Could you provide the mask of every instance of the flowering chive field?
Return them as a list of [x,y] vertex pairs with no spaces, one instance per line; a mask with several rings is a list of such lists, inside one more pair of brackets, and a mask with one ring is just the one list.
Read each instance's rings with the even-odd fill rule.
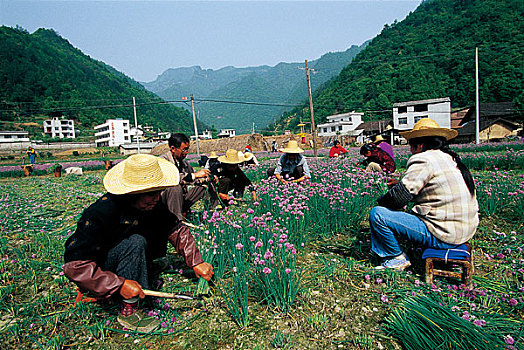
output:
[[[87,175],[55,178],[48,175],[25,178],[5,178],[1,180],[0,253],[0,341],[4,348],[59,349],[63,348],[100,349],[115,348],[206,349],[416,349],[434,347],[474,349],[522,349],[524,340],[524,255],[522,251],[524,238],[524,178],[522,144],[512,147],[476,149],[470,146],[459,151],[473,171],[478,193],[481,223],[473,240],[475,267],[474,288],[470,290],[455,280],[435,279],[433,286],[425,283],[421,248],[408,246],[406,250],[414,265],[405,272],[379,271],[372,268],[375,261],[371,255],[367,216],[377,197],[385,191],[385,177],[355,168],[358,150],[352,149],[349,157],[335,159],[321,158],[309,161],[314,178],[304,184],[283,186],[265,178],[264,172],[276,159],[264,159],[260,166],[245,171],[257,186],[258,201],[253,203],[247,196],[221,211],[208,211],[205,203],[196,207],[189,220],[199,228],[193,230],[204,259],[214,264],[215,276],[208,295],[192,301],[152,299],[143,306],[162,321],[161,329],[150,335],[137,334],[122,329],[116,321],[117,305],[82,302],[73,307],[76,289],[62,274],[63,243],[74,229],[79,213],[104,192],[101,182],[104,171],[89,171]],[[169,272],[163,275],[163,291],[191,293],[197,290],[197,282],[176,257]],[[496,160],[504,154],[513,164],[511,169]],[[405,148],[397,153],[400,163],[409,156]]]

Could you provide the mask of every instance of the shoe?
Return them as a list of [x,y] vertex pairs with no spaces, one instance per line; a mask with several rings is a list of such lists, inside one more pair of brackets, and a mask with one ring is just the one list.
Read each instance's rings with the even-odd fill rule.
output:
[[375,267],[375,269],[381,270],[382,269],[393,269],[401,271],[410,266],[411,266],[411,263],[408,258],[403,252],[402,254],[396,257],[389,259],[383,261],[381,265]]
[[139,310],[132,314],[133,315],[125,316],[121,314],[117,315],[117,320],[121,325],[129,330],[136,332],[145,333],[149,333],[155,330],[160,326],[160,322],[155,318],[150,316],[146,316],[143,311]]

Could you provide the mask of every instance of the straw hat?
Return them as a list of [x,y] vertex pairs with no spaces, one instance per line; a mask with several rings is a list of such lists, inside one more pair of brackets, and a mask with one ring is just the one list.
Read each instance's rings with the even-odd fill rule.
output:
[[446,138],[447,141],[457,136],[458,132],[454,130],[446,128],[442,128],[433,120],[429,118],[422,118],[415,124],[412,130],[398,133],[407,140],[414,138],[424,137],[429,136],[438,136]]
[[250,161],[253,157],[254,155],[250,152],[244,152],[243,155],[244,161]]
[[375,138],[374,142],[386,141],[385,140],[382,136],[383,135],[377,135]]
[[109,193],[116,194],[134,194],[162,190],[168,187],[174,186],[179,184],[179,173],[177,167],[169,161],[147,154],[135,154],[115,166],[108,171],[104,177],[103,182],[104,186]]
[[233,149],[228,149],[225,155],[223,156],[219,156],[218,159],[221,163],[230,164],[239,164],[245,161],[242,152],[240,152],[241,156],[239,156],[239,152]]
[[215,151],[212,151],[209,156],[208,158],[214,159],[218,158],[218,157]]
[[281,152],[286,153],[303,153],[304,151],[304,150],[298,147],[298,145],[297,141],[291,140],[290,142],[289,140],[287,147],[280,150]]

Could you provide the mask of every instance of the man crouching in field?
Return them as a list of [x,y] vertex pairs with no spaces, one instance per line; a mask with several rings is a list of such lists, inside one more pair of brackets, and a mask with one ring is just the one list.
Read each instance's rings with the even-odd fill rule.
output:
[[165,160],[149,155],[133,155],[108,171],[103,180],[104,186],[108,192],[85,210],[77,224],[77,230],[65,243],[65,260],[64,271],[66,276],[84,291],[89,291],[101,298],[117,297],[121,299],[123,306],[117,318],[120,324],[129,329],[140,332],[149,332],[159,327],[159,321],[138,310],[138,300],[145,297],[144,290],[149,288],[151,284],[153,260],[166,256],[168,240],[185,259],[186,264],[194,270],[197,276],[209,281],[213,275],[212,266],[203,261],[194,239],[188,228],[178,220],[161,201],[160,191],[179,184],[179,173],[175,165]]

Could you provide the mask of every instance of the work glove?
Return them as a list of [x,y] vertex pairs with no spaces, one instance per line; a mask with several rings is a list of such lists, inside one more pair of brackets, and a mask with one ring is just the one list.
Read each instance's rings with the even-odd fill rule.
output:
[[197,277],[201,277],[208,281],[210,281],[210,280],[214,273],[213,272],[213,267],[209,263],[203,262],[193,267],[193,269]]
[[123,298],[126,299],[130,299],[138,296],[141,298],[145,298],[145,295],[140,284],[137,282],[133,280],[128,280],[126,279],[120,289],[120,293]]
[[221,199],[224,201],[229,201],[229,196],[227,194],[219,193],[218,194],[218,195],[220,198]]

